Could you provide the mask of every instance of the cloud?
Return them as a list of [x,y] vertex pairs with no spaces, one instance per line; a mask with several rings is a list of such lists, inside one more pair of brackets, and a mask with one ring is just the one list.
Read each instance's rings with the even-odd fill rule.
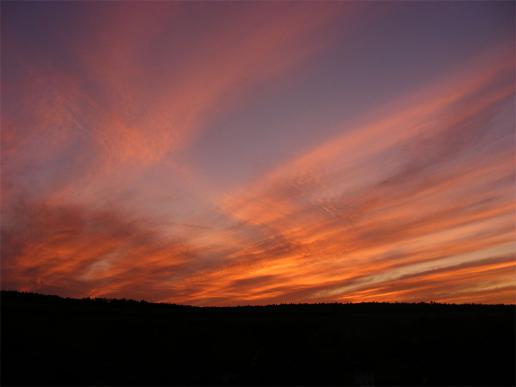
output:
[[[2,147],[9,153],[2,159],[8,184],[31,185],[43,195],[49,195],[58,201],[80,196],[92,197],[98,189],[116,190],[111,181],[123,186],[135,181],[146,169],[169,159],[176,150],[187,147],[206,127],[215,115],[236,103],[251,86],[274,79],[322,48],[325,43],[317,33],[347,7],[270,5],[258,4],[250,6],[226,5],[224,21],[203,7],[174,3],[150,5],[120,3],[90,6],[87,11],[97,17],[83,18],[83,5],[78,4],[69,6],[68,23],[73,25],[67,38],[57,38],[68,58],[67,62],[59,60],[59,55],[50,49],[50,54],[43,56],[37,50],[23,50],[15,44],[8,44],[4,62],[7,72],[3,79],[3,88],[13,91],[2,121],[3,134]],[[46,176],[43,182],[36,187],[35,173]]]
[[182,242],[161,236],[156,225],[149,221],[121,209],[109,208],[90,209],[69,205],[56,206],[28,201],[21,199],[6,213],[8,221],[2,224],[2,278],[4,287],[43,292],[55,289],[70,296],[100,295],[105,293],[137,295],[139,290],[149,297],[153,290],[162,286],[185,264],[189,256],[188,248]]
[[213,196],[195,170],[175,159],[178,151],[187,151],[220,114],[240,106],[253,88],[275,82],[306,64],[330,43],[327,28],[344,20],[353,7],[331,4],[215,4],[209,13],[200,4],[160,3],[115,3],[91,6],[88,19],[82,16],[83,4],[69,4],[66,37],[34,24],[55,47],[43,55],[39,48],[24,49],[22,34],[4,35],[2,90],[11,97],[2,103],[2,230],[2,287],[79,296],[127,297],[196,304],[222,304],[350,300],[515,302],[510,292],[514,290],[514,178],[514,57],[504,45],[464,64],[460,72],[443,75],[440,81],[369,111],[366,117],[342,118],[329,133],[339,133],[235,191]]
[[[515,177],[512,148],[514,141],[513,127],[496,118],[513,110],[510,102],[515,91],[510,76],[511,60],[500,60],[501,65],[494,69],[482,62],[462,76],[420,99],[414,98],[408,106],[358,128],[343,127],[344,134],[321,145],[273,171],[259,180],[226,197],[223,206],[229,214],[250,227],[270,230],[270,254],[257,253],[256,260],[268,262],[268,270],[278,276],[292,278],[292,287],[326,282],[330,289],[339,281],[346,283],[355,279],[388,276],[395,267],[408,275],[422,262],[438,262],[445,257],[452,262],[464,253],[502,245],[511,239],[515,228],[511,219],[515,208],[512,199],[512,183]],[[286,252],[274,248],[274,240],[284,240],[283,245],[296,247]],[[351,291],[341,292],[339,296],[361,300]],[[420,294],[422,298],[434,295],[429,292]],[[282,262],[275,270],[275,261]],[[445,299],[454,299],[451,292]],[[324,293],[313,291],[312,296]],[[462,292],[468,292],[466,284]],[[374,285],[366,282],[365,287]]]

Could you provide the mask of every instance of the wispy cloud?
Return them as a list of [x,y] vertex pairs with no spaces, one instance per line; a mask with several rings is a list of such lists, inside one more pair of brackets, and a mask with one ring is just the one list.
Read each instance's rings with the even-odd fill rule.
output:
[[[43,7],[44,12],[62,12],[68,35],[46,25],[28,5],[21,20],[29,20],[50,46],[44,50],[3,16],[2,81],[2,125],[1,148],[2,228],[2,287],[79,296],[115,296],[198,304],[221,304],[319,301],[390,301],[515,302],[514,183],[516,176],[514,153],[514,41],[509,38],[472,57],[464,54],[454,68],[428,81],[422,79],[411,93],[401,93],[381,106],[372,103],[365,114],[340,114],[313,125],[313,132],[329,134],[299,139],[295,124],[312,112],[299,112],[299,118],[287,117],[284,130],[303,151],[259,177],[246,179],[235,191],[219,184],[214,195],[201,170],[185,162],[180,153],[194,154],[197,141],[222,126],[217,117],[230,116],[290,83],[281,81],[296,71],[324,73],[345,49],[348,19],[357,29],[356,8],[364,15],[369,10],[352,3],[310,3],[294,6],[288,3],[152,3],[69,4],[66,8]],[[339,105],[330,91],[338,87],[320,74],[318,80],[328,83],[325,94],[307,81],[304,91],[305,107],[323,97],[333,106]],[[375,87],[364,85],[364,89],[349,92],[375,93]],[[17,21],[17,8],[2,6]],[[245,122],[239,127],[245,142],[247,128]],[[262,158],[270,155],[265,145]]]

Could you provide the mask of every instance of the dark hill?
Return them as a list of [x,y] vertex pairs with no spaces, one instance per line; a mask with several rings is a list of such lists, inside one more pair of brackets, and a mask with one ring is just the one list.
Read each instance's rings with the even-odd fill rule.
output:
[[1,385],[382,385],[515,385],[515,306],[491,305],[400,304],[369,303],[365,304],[300,304],[253,307],[203,308],[122,300],[88,299],[79,300],[33,294],[2,291],[1,296]]

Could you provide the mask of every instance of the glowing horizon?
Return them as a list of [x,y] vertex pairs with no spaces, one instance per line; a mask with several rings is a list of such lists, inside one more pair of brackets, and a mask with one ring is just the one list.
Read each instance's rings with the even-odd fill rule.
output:
[[2,2],[1,66],[2,115],[1,122],[1,287],[76,297],[120,297],[199,305],[264,304],[286,302],[432,301],[466,303],[516,303],[515,179],[516,175],[514,2],[432,3],[320,2],[121,2],[95,3],[79,2]]

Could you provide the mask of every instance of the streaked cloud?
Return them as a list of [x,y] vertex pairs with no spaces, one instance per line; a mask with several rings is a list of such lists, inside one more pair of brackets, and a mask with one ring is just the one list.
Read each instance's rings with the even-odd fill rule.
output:
[[[354,110],[333,96],[346,95],[349,104],[354,95],[386,94],[374,83],[337,93],[339,76],[369,72],[370,57],[353,51],[364,68],[351,67],[347,47],[364,32],[359,18],[373,17],[381,28],[391,25],[393,16],[383,8],[353,3],[308,3],[294,7],[288,3],[136,3],[3,5],[2,47],[2,112],[2,287],[78,296],[127,297],[205,305],[254,304],[280,302],[377,301],[515,302],[514,183],[516,176],[514,154],[514,37],[497,30],[470,53],[458,55],[443,50],[440,70],[430,80],[421,75],[410,90]],[[256,143],[262,158],[275,157],[272,169],[241,167],[248,175],[228,187],[194,163],[197,154],[210,151],[209,145],[198,146],[204,136],[211,136],[233,119],[241,132],[224,150],[237,154],[237,146],[252,147],[251,122],[283,126],[281,137],[290,139],[289,151],[278,157],[270,143]],[[323,98],[332,114],[321,120],[319,111],[264,110],[262,106],[271,94],[287,95],[305,106],[320,106]],[[41,19],[45,13],[56,14],[67,35]],[[484,6],[499,25],[508,24],[498,6]],[[377,38],[394,45],[396,31]],[[34,33],[18,30],[23,23],[32,24]],[[412,53],[399,52],[400,66]],[[299,131],[309,117],[311,132]],[[443,15],[452,14],[452,4],[442,7]],[[314,90],[312,77],[326,83]],[[414,28],[414,33],[423,36],[429,31]],[[331,69],[336,61],[345,65],[342,69]],[[289,90],[295,83],[299,97]],[[471,15],[471,26],[481,15]]]

